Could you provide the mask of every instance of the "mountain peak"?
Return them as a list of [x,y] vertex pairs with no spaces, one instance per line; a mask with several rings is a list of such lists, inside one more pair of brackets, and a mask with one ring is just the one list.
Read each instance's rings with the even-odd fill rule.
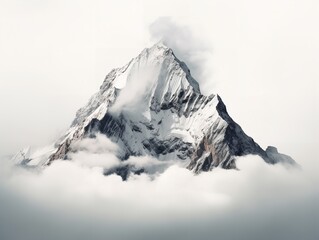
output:
[[152,47],[144,48],[142,51],[136,58],[136,59],[141,58],[146,56],[156,58],[156,57],[160,58],[161,57],[165,57],[173,55],[173,50],[166,45],[163,41],[159,41],[151,46]]
[[185,62],[181,61],[175,54],[173,49],[168,46],[163,40],[161,40],[149,48],[144,49],[140,55],[136,58],[139,58],[139,56],[144,54],[153,56],[153,58],[158,59],[162,59],[163,68],[168,67],[170,66],[165,65],[165,63],[169,63],[174,66],[174,71],[182,70],[182,73],[184,73],[186,79],[189,83],[194,89],[195,91],[200,92],[200,90],[198,82],[192,77],[190,69],[188,67]]
[[[114,70],[107,76],[101,88],[108,87],[108,83],[111,81],[116,89],[120,90],[119,95],[133,95],[131,94],[127,94],[127,91],[134,92],[137,96],[146,95],[162,94],[158,97],[164,98],[164,94],[168,94],[175,95],[179,93],[176,91],[185,91],[189,88],[198,93],[200,93],[199,84],[191,75],[190,71],[186,64],[178,59],[173,52],[173,50],[160,41],[149,48],[145,48],[138,56],[132,59],[129,63],[122,67]],[[116,102],[121,102],[120,100]]]
[[156,49],[154,48],[161,49],[166,49],[166,50],[170,49],[173,50],[162,40],[161,40],[157,42],[152,46],[151,45],[150,49]]
[[[236,168],[235,160],[239,156],[250,154],[258,155],[268,163],[286,162],[293,163],[292,159],[270,149],[264,151],[251,137],[247,136],[238,124],[228,115],[225,104],[218,95],[205,96],[201,94],[198,83],[191,75],[189,68],[174,55],[173,51],[161,41],[151,47],[145,49],[136,57],[123,67],[114,69],[107,75],[98,92],[92,96],[87,105],[78,110],[71,127],[63,137],[56,142],[56,148],[46,161],[41,161],[48,165],[58,159],[68,159],[74,143],[86,137],[95,137],[97,133],[104,135],[119,146],[118,156],[123,162],[119,168],[125,167],[125,169],[106,170],[106,174],[114,172],[125,173],[124,180],[130,172],[134,172],[134,168],[124,163],[131,156],[139,156],[150,155],[163,161],[168,160],[183,161],[187,168],[197,173],[211,170],[216,167],[228,168]],[[139,173],[146,169],[137,169]],[[35,161],[30,159],[31,164]]]

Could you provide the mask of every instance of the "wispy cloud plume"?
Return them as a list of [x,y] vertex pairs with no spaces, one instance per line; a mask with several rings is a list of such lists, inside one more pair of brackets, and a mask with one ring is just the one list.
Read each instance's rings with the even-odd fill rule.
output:
[[[200,84],[202,87],[206,83],[211,74],[210,69],[212,67],[208,67],[209,61],[212,55],[212,49],[209,44],[202,39],[196,36],[190,27],[174,22],[172,18],[168,17],[160,17],[150,25],[149,29],[151,37],[154,41],[163,41],[168,47],[172,48],[177,57],[182,61],[184,61],[190,69],[193,76]],[[212,94],[210,93],[206,93],[205,88],[201,90],[206,94]]]

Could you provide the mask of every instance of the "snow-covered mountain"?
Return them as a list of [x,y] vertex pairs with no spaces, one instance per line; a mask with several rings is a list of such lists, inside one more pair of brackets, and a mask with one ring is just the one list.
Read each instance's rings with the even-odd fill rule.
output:
[[[209,171],[216,167],[228,168],[236,168],[236,157],[251,154],[258,155],[268,163],[273,164],[279,162],[295,163],[290,157],[279,153],[275,147],[268,147],[265,151],[250,137],[246,135],[239,125],[228,115],[225,105],[219,95],[202,96],[198,83],[191,76],[189,68],[175,56],[172,50],[160,42],[149,48],[145,49],[136,57],[123,67],[114,69],[107,75],[98,92],[94,94],[86,105],[78,111],[70,128],[64,136],[42,154],[28,156],[27,160],[18,155],[16,159],[24,160],[29,165],[48,165],[59,159],[68,159],[68,155],[74,143],[86,137],[94,138],[97,133],[104,134],[119,146],[118,157],[124,162],[131,156],[139,156],[150,155],[162,161],[173,159],[183,161],[188,168],[196,173],[203,171]],[[125,177],[130,171],[137,172],[144,171],[144,169],[131,170],[129,166],[121,165],[122,167],[113,171]],[[27,155],[22,150],[21,154]]]

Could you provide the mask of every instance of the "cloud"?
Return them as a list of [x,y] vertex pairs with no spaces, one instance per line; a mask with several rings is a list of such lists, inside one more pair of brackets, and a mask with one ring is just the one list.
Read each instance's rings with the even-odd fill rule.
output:
[[[51,166],[40,171],[13,167],[8,164],[6,168],[1,168],[0,201],[0,239],[11,239],[48,239],[161,239],[166,238],[173,239],[246,239],[316,239],[318,235],[317,225],[318,215],[318,189],[314,186],[317,179],[315,171],[288,169],[281,165],[267,165],[257,156],[248,156],[238,159],[238,166],[241,171],[233,170],[215,169],[214,171],[197,175],[177,165],[172,165],[156,177],[152,178],[144,174],[131,176],[127,182],[123,182],[120,177],[115,175],[103,176],[103,168],[99,166],[89,166],[70,161],[56,161]],[[131,163],[135,162],[144,166],[150,163],[154,163],[155,159],[145,157],[140,161],[131,158]]]
[[123,154],[117,144],[113,142],[104,135],[97,133],[94,138],[85,138],[78,141],[72,144],[68,158],[71,163],[76,165],[80,167],[91,169],[98,169],[103,172],[117,168],[129,166],[137,170],[143,169],[145,171],[150,175],[161,173],[169,167],[180,162],[173,160],[161,161],[154,157],[148,156],[130,156],[126,161],[121,161],[119,156],[122,156]]
[[134,168],[140,169],[142,168],[143,169],[149,174],[156,174],[164,172],[167,168],[171,166],[179,163],[179,162],[175,160],[171,160],[161,161],[153,157],[149,156],[130,156],[130,157],[125,163],[136,167]]
[[193,76],[200,84],[203,88],[202,89],[203,93],[207,94],[211,94],[211,92],[206,92],[205,85],[211,75],[210,71],[211,67],[208,67],[209,61],[212,55],[212,50],[210,45],[202,39],[196,36],[194,32],[188,26],[176,23],[172,18],[168,17],[160,17],[151,24],[149,28],[150,33],[151,37],[154,41],[163,41],[168,47],[172,48],[175,54],[180,60],[185,62],[190,69]]
[[[119,112],[124,110],[132,112],[146,111],[144,107],[148,107],[148,105],[145,106],[145,95],[155,81],[154,76],[157,76],[161,70],[159,66],[151,61],[154,59],[149,59],[149,56],[146,55],[137,63],[133,61],[122,75],[119,75],[115,81],[125,81],[124,88],[120,88],[119,94],[114,104],[109,111],[115,112]],[[117,87],[117,84],[114,85]]]
[[111,168],[120,164],[120,160],[117,158],[116,154],[119,150],[117,145],[103,135],[97,133],[95,138],[86,138],[76,142],[72,144],[71,148],[71,152],[69,155],[70,159],[78,164],[89,167],[96,167]]

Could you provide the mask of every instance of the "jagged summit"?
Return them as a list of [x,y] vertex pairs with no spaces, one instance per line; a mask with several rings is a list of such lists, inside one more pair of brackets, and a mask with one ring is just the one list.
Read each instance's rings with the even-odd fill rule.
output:
[[[145,67],[145,64],[149,65],[153,65],[158,64],[164,68],[171,64],[175,68],[170,70],[180,71],[179,73],[185,75],[185,79],[191,87],[193,87],[195,91],[200,92],[199,85],[197,81],[191,76],[190,71],[186,64],[178,59],[175,55],[172,49],[165,45],[163,41],[159,41],[159,42],[155,44],[149,48],[145,48],[138,56],[134,58],[126,65],[122,68],[120,70],[125,71],[129,67],[137,63],[141,67]],[[168,78],[163,80],[169,80]],[[116,71],[120,69],[115,69]],[[161,80],[160,78],[156,80]],[[122,86],[118,86],[121,88]],[[118,81],[115,82],[118,83]]]
[[[197,173],[211,170],[216,167],[235,168],[236,157],[251,154],[259,155],[268,163],[276,163],[280,161],[293,162],[288,156],[280,154],[271,148],[265,151],[250,137],[246,135],[238,124],[234,122],[227,112],[225,104],[218,95],[205,96],[201,94],[198,83],[192,76],[187,66],[174,55],[173,51],[161,41],[153,46],[145,49],[136,57],[123,67],[114,69],[106,76],[98,92],[94,94],[86,105],[78,111],[70,128],[64,136],[56,142],[55,147],[50,153],[41,159],[35,159],[31,156],[28,164],[35,165],[47,165],[58,159],[68,159],[68,154],[72,148],[72,144],[83,138],[90,137],[95,137],[96,133],[104,134],[119,146],[118,157],[125,162],[130,156],[140,156],[149,155],[157,158],[162,161],[175,159],[184,162],[187,168]],[[106,171],[107,174],[113,172],[120,173],[124,179],[130,172],[134,172],[132,167],[124,164],[124,168]],[[134,169],[139,172],[145,169]]]
[[[161,101],[170,97],[173,97],[179,90],[200,93],[199,85],[191,75],[189,70],[185,63],[181,62],[174,54],[172,50],[161,42],[158,43],[149,48],[144,49],[138,56],[132,59],[129,63],[122,67],[113,69],[106,77],[100,88],[100,91],[93,96],[85,107],[80,109],[72,125],[74,125],[80,122],[104,102],[114,102],[113,96],[109,96],[108,94],[119,97],[116,102],[120,107],[133,101],[135,103],[142,98],[144,104],[147,99],[150,106],[150,96],[156,96],[156,101]],[[127,93],[131,91],[131,95]]]

